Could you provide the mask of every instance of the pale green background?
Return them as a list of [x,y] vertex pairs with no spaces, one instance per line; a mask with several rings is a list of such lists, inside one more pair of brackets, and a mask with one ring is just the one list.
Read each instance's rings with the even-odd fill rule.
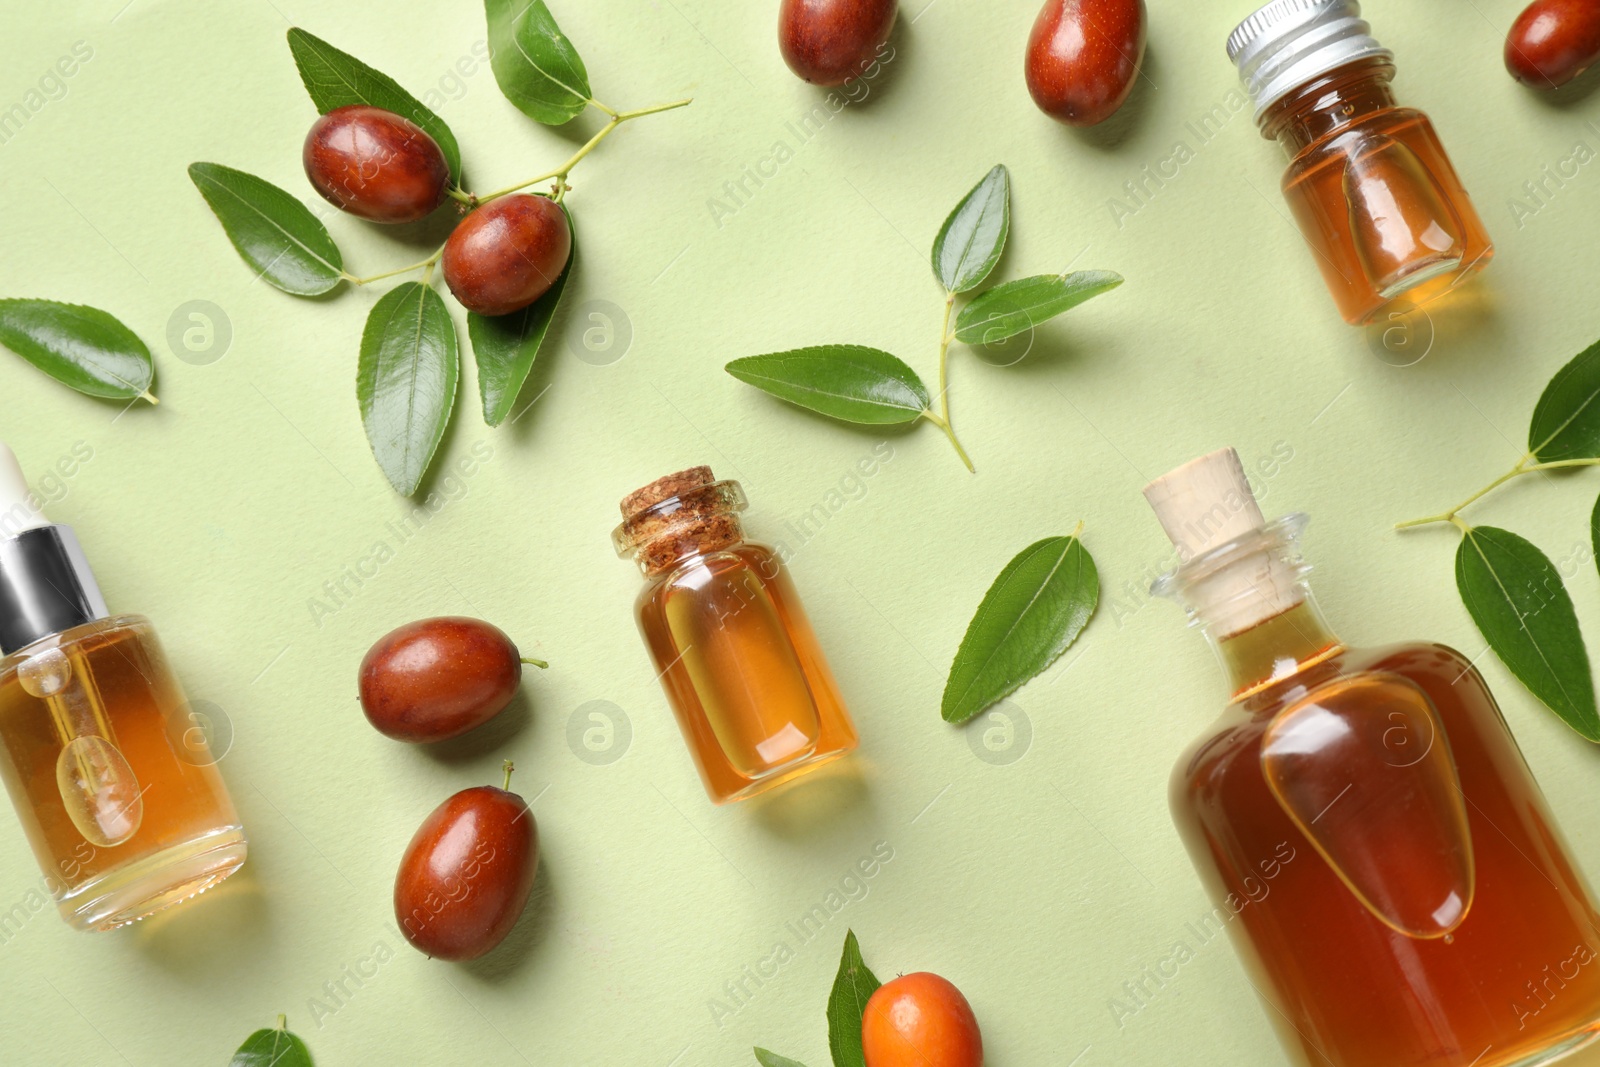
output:
[[[821,98],[780,63],[771,1],[556,2],[603,101],[630,108],[693,94],[693,107],[624,128],[574,175],[582,261],[524,403],[549,389],[515,426],[485,429],[469,369],[438,471],[486,441],[493,452],[419,536],[400,546],[384,525],[406,513],[368,454],[352,389],[357,338],[377,290],[300,301],[251,280],[183,170],[202,158],[249,169],[314,202],[298,154],[312,114],[282,36],[292,22],[347,48],[419,92],[438,86],[485,32],[475,3],[109,0],[51,10],[12,1],[0,53],[0,106],[10,106],[81,39],[94,56],[0,151],[0,294],[78,300],[118,313],[157,351],[159,407],[128,410],[73,394],[5,354],[0,430],[36,472],[84,441],[93,451],[51,513],[79,530],[112,605],[153,617],[192,696],[222,708],[237,736],[222,765],[252,839],[247,870],[200,902],[117,934],[79,935],[43,911],[0,947],[0,1059],[12,1064],[221,1064],[247,1032],[285,1011],[325,1067],[369,1063],[738,1065],[758,1042],[817,1066],[827,1063],[823,1006],[847,925],[880,975],[930,968],[958,982],[979,1013],[992,1066],[1280,1062],[1268,1025],[1228,947],[1216,941],[1120,1030],[1108,1003],[1209,907],[1166,814],[1167,769],[1223,698],[1213,662],[1176,610],[1141,591],[1168,551],[1138,492],[1147,478],[1229,442],[1252,463],[1283,442],[1294,456],[1266,486],[1265,509],[1314,513],[1308,544],[1330,619],[1352,643],[1434,637],[1478,656],[1484,647],[1452,589],[1452,533],[1395,534],[1391,522],[1448,505],[1516,461],[1534,400],[1552,372],[1599,334],[1592,279],[1600,256],[1600,164],[1590,164],[1520,227],[1508,205],[1523,183],[1599,137],[1600,97],[1553,109],[1505,76],[1499,50],[1517,0],[1373,0],[1366,13],[1399,60],[1398,94],[1431,113],[1500,250],[1472,297],[1435,316],[1439,334],[1426,360],[1399,370],[1338,318],[1274,188],[1283,160],[1239,113],[1205,144],[1187,127],[1236,87],[1222,41],[1247,4],[1154,0],[1146,76],[1113,132],[1067,132],[1033,109],[1019,69],[1035,3],[907,0],[889,68],[871,94],[801,144],[789,127]],[[629,617],[640,576],[607,545],[618,496],[660,473],[702,461],[745,483],[753,533],[777,540],[884,438],[825,423],[732,381],[720,368],[731,357],[827,340],[879,344],[931,376],[939,301],[926,250],[949,206],[993,164],[1004,161],[1014,176],[1014,233],[1000,277],[1087,266],[1121,271],[1128,284],[1041,331],[1024,363],[1003,369],[954,352],[953,413],[979,471],[969,476],[932,426],[889,437],[894,457],[796,555],[792,568],[863,734],[855,776],[765,803],[716,809],[703,796]],[[539,896],[510,948],[475,966],[430,962],[398,941],[389,900],[399,852],[424,814],[452,791],[489,780],[510,756],[544,837]],[[1031,749],[1009,766],[987,763],[937,713],[945,671],[979,596],[1015,550],[1082,520],[1105,585],[1101,611],[1076,649],[1016,698],[1032,725]],[[371,640],[399,622],[436,613],[478,613],[554,665],[526,683],[528,710],[443,754],[389,742],[367,727],[354,701],[356,663]],[[553,131],[517,113],[481,66],[439,110],[460,137],[471,185],[494,188],[553,166],[597,126],[593,114]],[[1485,656],[1483,666],[1586,871],[1600,877],[1599,757]],[[1469,514],[1528,535],[1565,567],[1584,626],[1600,635],[1600,583],[1584,542],[1596,483],[1582,474],[1513,486]],[[708,1005],[881,840],[895,858],[720,1027]],[[372,273],[424,255],[438,235],[329,219],[352,270]],[[632,747],[610,767],[581,762],[566,743],[568,717],[590,700],[613,701],[632,721]],[[211,365],[181,362],[166,340],[169,315],[196,298],[224,309],[233,344]],[[632,324],[631,348],[609,366],[578,360],[587,301],[610,301]],[[1182,140],[1195,157],[1120,229],[1106,202]],[[397,554],[319,629],[306,602],[386,538]],[[719,228],[707,202],[783,140],[794,156]],[[0,911],[26,899],[41,877],[10,820],[0,832]],[[318,1026],[309,1000],[381,944],[388,961]]]

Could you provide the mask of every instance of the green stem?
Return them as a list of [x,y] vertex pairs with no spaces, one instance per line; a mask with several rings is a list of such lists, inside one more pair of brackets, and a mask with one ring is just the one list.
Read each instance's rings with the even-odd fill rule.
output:
[[686,106],[692,101],[686,99],[625,112],[618,112],[595,101],[589,101],[612,118],[564,163],[554,170],[479,197],[470,198],[472,203],[481,204],[542,182],[558,179],[564,181],[574,167],[615,130],[624,123],[640,117]]
[[470,207],[475,206],[476,202],[470,193],[458,187],[453,187],[446,190],[446,196]]
[[680,100],[654,105],[613,115],[621,121],[626,121],[649,115],[683,107],[692,103],[692,98],[685,98]]
[[942,321],[938,363],[938,394],[939,410],[937,414],[931,411],[924,411],[923,416],[943,430],[969,472],[975,473],[975,467],[955,433],[951,422],[948,397],[948,352],[950,344],[954,337],[950,330],[950,323],[955,297],[955,293],[947,293]]
[[924,410],[920,416],[933,423],[943,431],[954,447],[959,457],[970,473],[975,471],[974,465],[953,430],[947,418],[931,410]]
[[1436,515],[1409,520],[1396,524],[1396,529],[1408,529],[1430,524],[1450,522],[1464,529],[1469,529],[1457,519],[1459,512],[1482,498],[1502,485],[1522,475],[1539,471],[1586,466],[1600,465],[1600,458],[1588,458],[1532,463],[1533,455],[1529,453],[1523,456],[1513,468],[1492,481],[1449,510]]
[[360,286],[399,275],[430,268],[441,259],[445,246],[442,246],[426,259],[410,265],[392,270],[368,276],[360,277],[341,272],[344,279],[355,285]]
[[512,760],[506,760],[503,762],[504,776],[502,790],[509,791],[510,780],[514,767]]
[[285,1014],[280,1013],[277,1017],[277,1029],[280,1031],[285,1031],[287,1026]]
[[546,661],[528,657],[520,657],[520,662],[527,665],[535,666],[542,669],[547,669],[549,665]]

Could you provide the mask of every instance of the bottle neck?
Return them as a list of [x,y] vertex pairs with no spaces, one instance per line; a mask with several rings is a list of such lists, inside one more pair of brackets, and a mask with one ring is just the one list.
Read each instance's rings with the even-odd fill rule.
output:
[[1293,607],[1244,631],[1221,638],[1208,637],[1219,658],[1234,701],[1283,681],[1324,660],[1341,649],[1342,644],[1329,628],[1305,589],[1306,598]]
[[16,651],[52,633],[58,633],[106,616],[109,610],[71,527],[53,524],[30,527],[11,537],[0,537],[0,656]]
[[1395,72],[1394,64],[1384,57],[1369,57],[1335,68],[1300,86],[1266,108],[1259,117],[1258,125],[1264,137],[1277,140],[1291,158],[1315,143],[1377,112],[1397,106],[1389,84]]
[[1192,624],[1201,627],[1220,661],[1235,701],[1291,677],[1342,648],[1320,614],[1305,579],[1309,569],[1300,556],[1297,540],[1308,519],[1297,513],[1265,524],[1183,563],[1177,570],[1157,580],[1152,591],[1181,601],[1187,609]]
[[712,481],[709,468],[696,468],[662,478],[624,500],[624,522],[613,531],[613,544],[621,556],[634,558],[648,578],[663,574],[687,559],[728,548],[742,541],[744,536],[738,513],[748,505],[737,481]]

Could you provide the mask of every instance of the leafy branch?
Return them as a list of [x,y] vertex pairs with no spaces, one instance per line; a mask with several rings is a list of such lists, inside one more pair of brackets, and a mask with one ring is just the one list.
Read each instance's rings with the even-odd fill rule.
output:
[[[1590,741],[1600,742],[1600,721],[1590,663],[1573,603],[1558,569],[1537,546],[1509,530],[1470,525],[1459,513],[1507,483],[1531,473],[1600,464],[1600,345],[1598,341],[1565,365],[1550,381],[1535,407],[1530,424],[1527,451],[1512,468],[1446,511],[1396,524],[1401,530],[1436,524],[1452,524],[1463,536],[1456,555],[1456,582],[1462,601],[1489,645],[1515,677],[1575,731]],[[1590,543],[1600,554],[1600,504],[1599,500],[1590,518]]]
[[949,357],[951,344],[984,345],[1006,341],[1122,283],[1122,277],[1112,272],[1092,270],[1033,276],[998,285],[974,297],[956,312],[957,297],[980,286],[1001,258],[1010,229],[1010,190],[1008,169],[997,164],[954,208],[935,237],[931,266],[944,294],[938,349],[938,390],[932,396],[916,372],[898,357],[879,349],[847,344],[823,345],[737,359],[725,366],[730,375],[783,400],[837,420],[860,425],[906,426],[924,419],[943,430],[969,473],[975,467],[953,428],[949,400]]
[[[188,172],[241,257],[262,280],[293,295],[319,296],[345,283],[357,287],[408,277],[373,305],[361,343],[356,393],[368,439],[378,464],[398,493],[416,493],[449,423],[458,379],[459,348],[455,323],[432,285],[442,259],[449,278],[448,242],[420,261],[364,275],[346,270],[340,250],[322,222],[298,198],[260,178],[217,163],[195,163]],[[441,192],[465,215],[495,200],[547,182],[551,201],[564,204],[573,170],[620,127],[637,119],[687,106],[687,99],[623,111],[595,99],[582,59],[557,24],[545,0],[485,0],[490,61],[499,88],[516,107],[541,124],[563,125],[593,106],[608,120],[558,167],[479,196],[464,183],[460,146],[448,125],[395,80],[300,28],[288,31],[289,46],[305,89],[321,115],[355,105],[381,109],[415,124],[437,146],[449,175]],[[571,242],[564,262],[556,259],[542,275],[548,288],[529,290],[519,311],[489,316],[468,309],[468,333],[477,367],[485,422],[492,427],[504,421],[528,376],[551,326],[576,254],[576,228],[563,205]]]

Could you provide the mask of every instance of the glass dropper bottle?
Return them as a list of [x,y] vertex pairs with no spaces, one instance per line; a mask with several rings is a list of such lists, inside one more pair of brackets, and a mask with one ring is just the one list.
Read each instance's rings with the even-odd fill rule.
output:
[[110,613],[73,530],[45,519],[10,449],[0,443],[0,774],[44,875],[43,886],[69,924],[84,930],[112,929],[189,899],[235,872],[245,861],[247,842],[207,741],[146,617]]

